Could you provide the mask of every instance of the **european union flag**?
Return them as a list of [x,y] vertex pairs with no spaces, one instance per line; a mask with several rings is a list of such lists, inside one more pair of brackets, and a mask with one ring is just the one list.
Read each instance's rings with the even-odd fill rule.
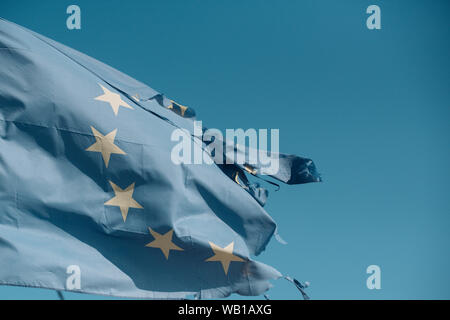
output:
[[[4,20],[0,20],[0,284],[48,288],[106,295],[149,298],[183,298],[191,294],[201,298],[219,298],[235,293],[246,295],[260,295],[270,287],[269,280],[282,276],[273,268],[253,260],[252,256],[262,252],[276,230],[276,224],[262,207],[267,194],[259,185],[251,183],[245,175],[257,176],[264,171],[257,166],[226,164],[175,164],[170,158],[174,144],[170,136],[178,127],[192,134],[194,111],[169,99],[151,88],[96,60],[38,34]],[[280,153],[280,169],[269,176],[287,183],[300,183],[318,181],[319,177],[311,160]]]

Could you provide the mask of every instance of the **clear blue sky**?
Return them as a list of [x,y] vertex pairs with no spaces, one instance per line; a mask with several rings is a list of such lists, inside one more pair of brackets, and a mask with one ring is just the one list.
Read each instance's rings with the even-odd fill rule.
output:
[[[65,44],[111,65],[185,105],[192,106],[206,126],[220,128],[280,128],[281,151],[313,158],[324,178],[324,183],[284,187],[278,192],[271,192],[266,209],[278,223],[280,234],[289,244],[284,246],[273,240],[259,259],[284,273],[312,282],[308,292],[315,299],[450,299],[450,168],[450,89],[450,31],[448,17],[449,1],[384,1],[376,0],[318,1],[173,1],[99,1],[42,1],[1,0],[0,16]],[[46,290],[9,287],[0,287],[0,298],[56,299],[56,293]],[[300,296],[291,284],[279,279],[269,294],[272,299],[296,299]],[[82,30],[70,32],[66,27],[66,9],[71,3],[81,6]],[[381,7],[382,30],[371,31],[366,28],[366,7],[374,3]],[[380,265],[382,271],[381,290],[367,290],[365,269],[372,264]],[[66,293],[67,298],[103,298],[89,295]]]

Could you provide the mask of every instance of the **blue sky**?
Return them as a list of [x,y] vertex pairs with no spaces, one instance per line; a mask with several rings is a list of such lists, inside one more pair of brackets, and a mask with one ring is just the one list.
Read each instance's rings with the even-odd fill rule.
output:
[[[450,7],[448,1],[366,1],[362,0],[332,1],[137,1],[48,1],[3,0],[0,4],[1,16],[96,58],[126,73],[185,105],[191,106],[206,126],[218,128],[279,128],[282,151],[313,158],[323,176],[324,183],[282,187],[277,193],[272,188],[266,208],[278,223],[280,234],[289,244],[283,245],[274,240],[258,259],[285,273],[311,283],[308,293],[315,299],[450,299],[450,293],[450,233],[449,162],[450,76],[448,11]],[[0,286],[0,298],[55,299],[57,294],[48,290]],[[288,281],[277,280],[268,295],[274,299],[296,299],[301,297]],[[381,7],[382,30],[367,30],[365,10],[372,3]],[[66,9],[72,3],[81,7],[82,29],[69,31],[66,27]],[[368,290],[366,286],[366,267],[373,264],[381,266],[381,290]],[[66,298],[104,298],[66,292]]]

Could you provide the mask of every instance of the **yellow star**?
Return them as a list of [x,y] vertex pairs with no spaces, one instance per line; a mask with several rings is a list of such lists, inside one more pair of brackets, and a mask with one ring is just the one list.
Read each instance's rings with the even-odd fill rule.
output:
[[173,106],[174,104],[179,107],[181,116],[184,117],[184,115],[186,111],[188,108],[188,107],[181,105],[172,100],[171,101],[170,99],[171,103],[167,108],[172,110],[173,111],[174,111]]
[[114,144],[115,137],[117,132],[117,128],[106,135],[103,135],[93,127],[91,125],[91,129],[96,140],[96,142],[86,149],[86,151],[95,152],[101,152],[106,167],[108,167],[111,154],[120,154],[125,155],[126,153]]
[[115,193],[115,197],[114,197],[103,204],[110,206],[116,206],[120,207],[120,211],[121,211],[124,222],[126,222],[128,212],[129,208],[144,209],[139,203],[135,201],[132,197],[134,190],[135,183],[133,183],[123,190],[111,181],[109,182],[113,189]]
[[120,106],[131,109],[135,109],[120,98],[122,97],[118,94],[109,90],[100,84],[99,84],[102,89],[104,93],[104,94],[95,98],[95,100],[97,100],[109,103],[115,115],[117,116]]
[[214,256],[210,257],[204,261],[210,262],[211,261],[217,261],[221,262],[222,266],[226,275],[228,272],[229,266],[231,261],[243,262],[245,261],[241,258],[237,256],[233,255],[234,243],[235,242],[232,242],[224,248],[222,248],[218,246],[211,242],[209,242],[209,243],[211,247],[214,252]]
[[169,231],[163,235],[160,234],[150,228],[149,229],[149,230],[151,234],[155,239],[155,240],[147,244],[146,243],[146,247],[150,247],[157,248],[161,249],[161,250],[166,258],[167,259],[168,259],[170,251],[170,250],[174,250],[183,251],[183,249],[179,247],[172,242],[173,230],[173,229]]

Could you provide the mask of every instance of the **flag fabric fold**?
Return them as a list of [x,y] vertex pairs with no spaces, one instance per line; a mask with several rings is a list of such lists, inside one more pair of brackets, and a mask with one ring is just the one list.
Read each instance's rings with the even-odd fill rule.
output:
[[[264,250],[276,229],[276,224],[262,207],[268,193],[253,185],[250,193],[218,164],[174,164],[171,160],[171,134],[177,127],[192,133],[193,110],[169,99],[159,92],[96,60],[36,33],[0,18],[0,284],[71,290],[88,293],[139,298],[184,298],[192,294],[202,298],[220,298],[235,293],[246,295],[260,295],[270,288],[270,280],[283,276],[277,270],[252,259]],[[317,182],[318,176],[311,160],[282,154],[281,172],[272,177],[287,183]],[[72,283],[74,266],[79,280]],[[203,148],[194,142],[194,148]]]

